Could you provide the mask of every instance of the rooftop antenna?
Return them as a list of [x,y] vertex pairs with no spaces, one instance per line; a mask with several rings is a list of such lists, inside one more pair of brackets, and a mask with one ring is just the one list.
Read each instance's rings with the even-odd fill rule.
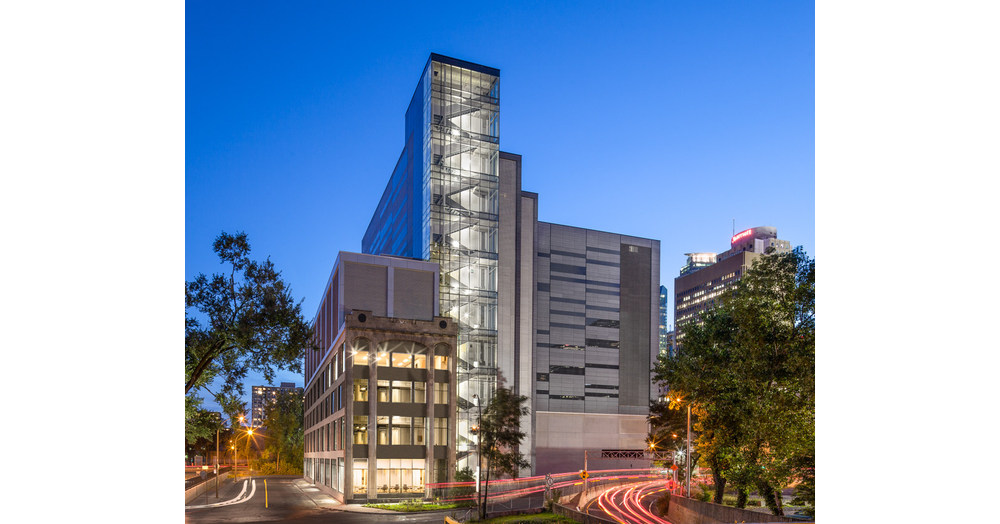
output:
[[733,218],[732,235],[735,236],[735,218]]

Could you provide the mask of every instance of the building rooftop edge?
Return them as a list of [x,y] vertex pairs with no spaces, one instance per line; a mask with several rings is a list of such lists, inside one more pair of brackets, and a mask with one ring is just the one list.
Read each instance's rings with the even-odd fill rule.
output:
[[427,65],[434,61],[463,68],[499,77],[500,73],[499,69],[447,56],[432,52],[429,57]]
[[627,234],[583,227],[544,221],[538,219],[538,224],[544,224],[577,229],[620,236],[660,243],[659,239],[650,238]]
[[[440,272],[440,267],[438,263],[421,259],[394,255],[380,255],[341,251],[337,251],[337,255],[330,271],[328,279],[323,289],[324,295],[332,283],[335,274],[342,261],[349,261],[362,262],[367,260],[369,262],[375,262],[379,259],[385,259],[388,261],[398,261],[425,267],[427,271]],[[318,304],[309,324],[314,325],[323,305],[323,300],[321,299]],[[388,267],[396,267],[396,264],[384,264]]]

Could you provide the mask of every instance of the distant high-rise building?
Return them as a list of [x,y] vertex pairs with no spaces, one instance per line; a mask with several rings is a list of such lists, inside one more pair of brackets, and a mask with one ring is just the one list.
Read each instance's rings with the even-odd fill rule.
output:
[[720,254],[700,253],[688,254],[688,262],[681,271],[680,277],[675,278],[675,313],[674,320],[678,341],[683,337],[683,328],[693,322],[697,322],[703,312],[715,305],[721,296],[738,281],[755,260],[772,248],[776,254],[791,251],[789,241],[777,239],[777,230],[773,227],[755,227],[741,232],[731,237],[731,246],[729,250]]
[[668,306],[668,289],[664,286],[660,284],[659,291],[659,355],[667,354],[668,346],[668,315],[669,311]]
[[266,406],[276,401],[277,395],[281,392],[295,392],[302,395],[302,388],[297,388],[293,382],[281,382],[280,386],[276,387],[272,386],[252,386],[252,396],[251,427],[260,427],[263,423],[264,417],[264,413]]
[[686,253],[685,255],[688,257],[686,265],[681,270],[680,275],[683,276],[698,270],[704,267],[707,267],[717,262],[717,253]]

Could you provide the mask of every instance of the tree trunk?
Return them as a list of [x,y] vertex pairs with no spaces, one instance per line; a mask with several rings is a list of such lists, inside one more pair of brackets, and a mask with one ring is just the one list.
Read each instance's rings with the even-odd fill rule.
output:
[[783,516],[783,511],[781,503],[781,493],[765,482],[758,482],[758,491],[763,498],[767,506],[772,511],[772,515]]
[[747,503],[749,498],[749,488],[746,486],[737,486],[737,499],[736,506],[741,509],[745,509]]
[[483,502],[482,512],[484,521],[486,518],[487,511],[488,493],[488,487],[490,468],[490,459],[488,455],[486,462],[485,475],[486,480],[484,485]]
[[724,491],[726,480],[721,474],[718,461],[710,460],[710,465],[712,472],[715,490],[713,502],[717,504],[722,504],[723,502]]
[[717,504],[722,504],[723,502],[726,479],[721,476],[720,474],[716,474],[713,469],[713,476],[715,483],[715,492],[713,502]]

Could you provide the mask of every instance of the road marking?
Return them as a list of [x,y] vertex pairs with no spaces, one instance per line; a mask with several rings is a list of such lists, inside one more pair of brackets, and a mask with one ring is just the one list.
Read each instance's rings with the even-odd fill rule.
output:
[[[199,509],[221,507],[242,503],[248,501],[254,496],[256,488],[256,481],[245,480],[242,490],[235,498],[223,502],[205,505],[193,506],[186,506],[185,509]],[[250,493],[244,498],[243,496],[246,492],[249,483],[250,487]]]

